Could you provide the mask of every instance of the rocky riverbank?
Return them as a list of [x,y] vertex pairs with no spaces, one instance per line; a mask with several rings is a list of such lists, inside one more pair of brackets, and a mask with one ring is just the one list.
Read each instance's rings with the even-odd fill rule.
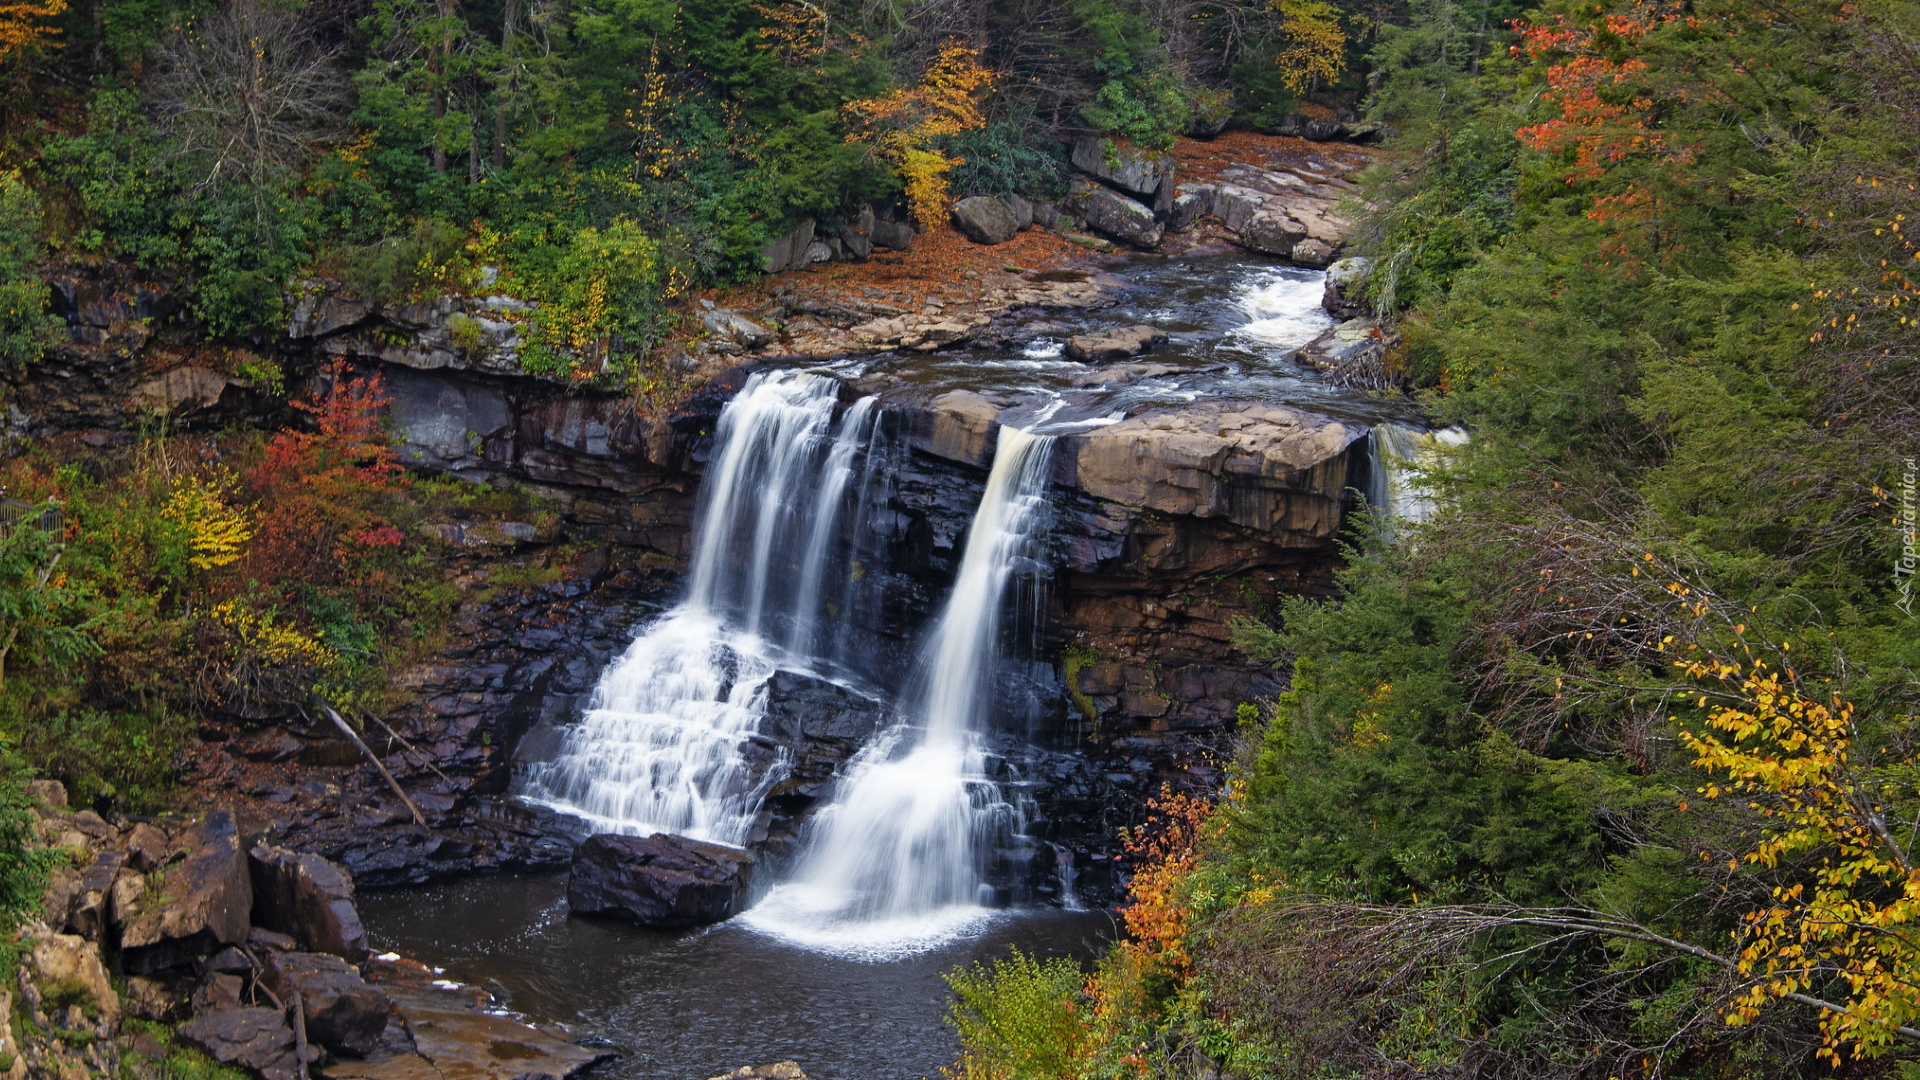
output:
[[19,962],[10,986],[0,987],[0,1076],[15,1080],[31,1077],[130,1076],[146,1080],[190,1074],[201,1057],[246,1070],[262,1080],[467,1078],[501,1080],[537,1075],[565,1078],[614,1055],[605,1048],[582,1046],[574,1034],[503,1012],[485,991],[440,980],[437,972],[393,954],[372,955],[356,907],[352,873],[316,855],[287,850],[271,823],[223,810],[146,820],[108,819],[90,809],[69,810],[65,789],[54,781],[33,783],[35,838],[55,859],[40,916],[19,935]]

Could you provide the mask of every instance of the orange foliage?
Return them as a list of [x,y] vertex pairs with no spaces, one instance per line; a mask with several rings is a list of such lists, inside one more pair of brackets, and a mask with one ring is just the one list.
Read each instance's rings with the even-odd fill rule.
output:
[[882,97],[849,102],[843,107],[853,128],[847,141],[872,145],[877,155],[890,164],[904,182],[913,217],[925,230],[941,222],[949,198],[945,174],[963,161],[949,156],[929,145],[933,139],[983,127],[986,121],[978,100],[990,91],[997,75],[979,63],[977,50],[956,41],[947,42],[916,86],[899,88]]
[[384,428],[383,408],[389,403],[380,376],[355,376],[346,364],[337,360],[326,370],[325,389],[294,405],[314,418],[315,431],[282,431],[267,442],[264,457],[247,480],[260,500],[258,531],[248,559],[259,580],[297,579],[315,583],[333,580],[359,555],[400,545],[403,537],[381,513],[381,505],[406,482],[391,441]]
[[1158,964],[1170,974],[1184,975],[1192,964],[1184,944],[1191,918],[1181,891],[1182,885],[1198,866],[1201,841],[1215,835],[1217,804],[1189,794],[1175,793],[1164,785],[1159,795],[1148,801],[1149,816],[1141,827],[1123,832],[1124,850],[1138,861],[1128,891],[1130,903],[1121,911],[1131,939],[1125,947]]
[[33,49],[52,44],[50,40],[60,29],[46,24],[66,10],[68,0],[25,0],[21,2],[0,3],[0,65],[8,64]]

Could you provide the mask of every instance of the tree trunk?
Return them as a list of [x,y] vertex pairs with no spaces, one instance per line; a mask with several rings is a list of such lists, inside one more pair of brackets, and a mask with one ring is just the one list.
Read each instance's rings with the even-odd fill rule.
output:
[[513,47],[517,22],[520,15],[521,0],[506,0],[504,8],[501,41],[503,68],[496,92],[493,139],[493,165],[496,171],[504,170],[506,162],[507,115],[513,87]]

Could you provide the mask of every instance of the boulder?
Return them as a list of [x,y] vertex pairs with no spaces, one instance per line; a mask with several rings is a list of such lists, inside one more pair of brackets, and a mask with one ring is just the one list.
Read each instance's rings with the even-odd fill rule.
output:
[[1081,362],[1102,363],[1136,356],[1166,344],[1170,337],[1164,332],[1153,326],[1137,325],[1113,330],[1073,336],[1068,342],[1065,351],[1070,358]]
[[1105,138],[1089,137],[1076,140],[1071,150],[1071,162],[1074,168],[1128,194],[1151,200],[1172,180],[1177,165],[1172,155],[1123,144]]
[[951,220],[956,229],[976,243],[990,245],[1004,243],[1012,239],[1020,229],[1019,222],[1012,208],[1005,200],[990,196],[974,196],[958,201],[951,210]]
[[1024,231],[1033,227],[1035,223],[1035,204],[1018,195],[1002,196],[1002,200],[1013,214],[1018,229]]
[[1369,388],[1384,388],[1392,383],[1385,367],[1385,354],[1392,341],[1373,318],[1357,318],[1342,323],[1316,337],[1295,354],[1295,361],[1325,374],[1330,381],[1342,385]]
[[1350,319],[1366,314],[1368,309],[1360,295],[1372,270],[1373,260],[1367,257],[1352,256],[1333,263],[1327,268],[1322,306],[1337,319]]
[[1167,228],[1180,233],[1189,230],[1204,216],[1211,213],[1212,199],[1214,189],[1212,185],[1193,184],[1182,184],[1177,187],[1168,213]]
[[297,853],[265,845],[256,845],[248,854],[252,888],[251,921],[264,929],[286,934],[308,950],[336,955],[357,961],[368,955],[366,936],[354,902],[354,886],[350,872],[320,856],[308,853]]
[[333,1052],[363,1057],[374,1049],[387,1026],[391,1005],[386,992],[364,981],[359,971],[335,955],[303,952],[269,953],[262,957],[261,982],[283,1002],[291,1003],[294,993],[299,993],[309,1039]]
[[178,1029],[179,1036],[223,1064],[243,1066],[267,1080],[294,1080],[300,1073],[294,1034],[282,1013],[271,1008],[242,1006],[215,1009],[201,1014]]
[[111,923],[112,907],[112,893],[116,877],[126,862],[126,852],[108,848],[97,854],[92,862],[81,874],[78,889],[69,906],[66,923],[68,929],[89,940],[99,941]]
[[300,291],[289,325],[288,336],[293,339],[318,338],[358,324],[373,315],[377,307],[374,302],[339,295],[330,290],[337,287],[325,282],[309,282],[299,285]]
[[139,823],[134,826],[124,839],[124,846],[130,867],[142,873],[148,873],[165,864],[172,854],[172,845],[165,833],[151,824]]
[[1165,230],[1148,206],[1106,188],[1076,178],[1070,191],[1069,204],[1075,214],[1085,221],[1087,227],[1120,241],[1145,249],[1157,247]]
[[1306,227],[1283,211],[1264,210],[1252,216],[1239,231],[1242,245],[1254,251],[1290,257],[1296,246],[1308,237]]
[[1135,362],[1110,365],[1076,373],[1069,377],[1068,382],[1076,387],[1111,386],[1122,385],[1164,375],[1180,373],[1192,373],[1198,370],[1219,370],[1218,366],[1197,369],[1192,367],[1152,362]]
[[774,334],[768,329],[732,310],[723,307],[701,312],[700,319],[709,331],[718,336],[732,340],[749,349],[759,349],[774,342]]
[[739,912],[752,878],[754,862],[750,854],[728,847],[661,833],[646,837],[605,834],[589,837],[574,853],[568,891],[569,907],[574,914],[610,916],[657,928],[682,928],[719,922]]
[[582,1047],[565,1040],[563,1032],[522,1022],[519,1018],[477,1011],[461,991],[395,985],[389,989],[398,1016],[412,1040],[414,1053],[382,1054],[365,1062],[341,1061],[328,1064],[325,1075],[334,1080],[521,1080],[538,1076],[562,1080],[615,1055],[607,1050]]
[[56,780],[33,780],[25,782],[24,789],[32,800],[40,807],[50,810],[65,810],[68,806],[68,794],[63,784]]
[[27,1005],[59,1026],[108,1034],[117,1029],[121,1013],[120,1001],[104,965],[98,945],[78,935],[54,934],[35,939],[25,958],[22,987],[28,994]]
[[1059,223],[1061,216],[1060,208],[1052,202],[1044,201],[1032,204],[1032,221],[1035,226],[1047,229],[1052,229]]
[[970,390],[952,390],[934,399],[930,408],[930,428],[924,437],[914,440],[918,447],[941,458],[982,466],[987,464],[995,447],[1000,407],[978,393]]
[[782,670],[766,680],[766,718],[762,728],[766,736],[789,749],[791,765],[788,777],[776,788],[775,796],[796,795],[811,798],[824,793],[822,786],[890,719],[885,705],[838,684],[809,675]]
[[1288,257],[1295,263],[1312,268],[1324,268],[1332,263],[1335,252],[1335,248],[1324,240],[1308,237],[1294,244]]
[[875,245],[899,251],[909,250],[916,235],[911,225],[903,222],[876,220],[868,234]]
[[789,1060],[771,1064],[756,1066],[743,1066],[709,1080],[808,1080],[807,1076],[796,1061]]
[[1332,141],[1345,138],[1348,134],[1348,126],[1336,120],[1317,118],[1308,118],[1302,126],[1301,136],[1312,141]]
[[250,923],[253,895],[246,853],[242,849],[237,824],[230,810],[214,810],[189,830],[181,842],[188,858],[168,870],[165,888],[156,896],[150,893],[141,913],[126,924],[121,937],[123,964],[129,974],[146,974],[187,965],[225,945],[244,942]]

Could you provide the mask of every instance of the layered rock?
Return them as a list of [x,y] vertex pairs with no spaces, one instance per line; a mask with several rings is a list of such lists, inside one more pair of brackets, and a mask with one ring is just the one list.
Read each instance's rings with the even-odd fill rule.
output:
[[1066,355],[1075,360],[1091,363],[1108,363],[1115,360],[1136,356],[1166,344],[1169,336],[1157,327],[1136,325],[1107,331],[1078,335],[1069,339],[1065,347]]
[[568,888],[568,906],[574,914],[607,916],[667,930],[722,921],[740,911],[753,877],[753,857],[736,849],[658,832],[648,837],[603,834],[589,838],[575,850]]

